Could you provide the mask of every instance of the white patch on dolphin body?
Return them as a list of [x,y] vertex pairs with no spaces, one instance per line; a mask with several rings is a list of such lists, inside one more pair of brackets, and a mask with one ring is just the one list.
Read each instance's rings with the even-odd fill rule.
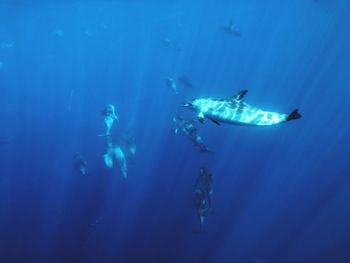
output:
[[184,105],[197,112],[197,117],[202,123],[205,117],[217,124],[224,123],[247,126],[268,126],[275,125],[289,121],[298,119],[302,117],[298,110],[296,109],[288,115],[264,110],[247,104],[243,99],[248,90],[243,90],[234,96],[227,99],[211,98],[200,98],[192,100]]
[[230,123],[239,125],[256,126],[269,126],[281,123],[286,121],[288,116],[287,114],[282,114],[273,112],[265,111],[250,105],[241,100],[231,99],[233,100],[226,100],[207,98],[203,98],[201,99],[197,99],[193,101],[193,105],[195,109],[199,112],[198,116],[201,118],[205,117],[221,122]]

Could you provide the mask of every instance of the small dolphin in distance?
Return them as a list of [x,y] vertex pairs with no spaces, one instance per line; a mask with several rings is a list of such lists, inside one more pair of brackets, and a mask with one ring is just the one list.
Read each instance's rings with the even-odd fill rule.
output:
[[241,37],[242,36],[241,32],[237,30],[235,23],[234,24],[233,19],[231,19],[228,24],[229,25],[222,26],[221,29],[227,33],[237,37]]

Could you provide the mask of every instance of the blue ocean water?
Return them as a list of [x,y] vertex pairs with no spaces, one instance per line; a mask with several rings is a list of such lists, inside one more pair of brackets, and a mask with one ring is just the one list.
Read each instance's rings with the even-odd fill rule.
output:
[[[348,203],[350,196],[350,2],[346,0],[245,1],[223,0],[183,1],[96,1],[23,1],[0,1],[0,153],[0,262],[114,262],[175,263],[199,262],[290,263],[305,262],[350,263],[350,209]],[[226,124],[217,125],[208,120],[203,124],[197,122],[195,113],[181,106],[190,99],[201,97],[228,98],[247,88],[246,102],[271,111],[288,113],[297,107],[303,116],[300,120],[269,127],[245,127]],[[115,105],[119,121],[114,124],[111,132],[113,142],[127,152],[126,135],[134,136],[137,147],[135,156],[127,155],[128,179],[124,179],[119,168],[107,169],[103,157],[106,152],[106,137],[98,137],[106,129],[101,112],[107,104]],[[213,174],[213,209],[201,228],[192,200],[200,167],[207,167]],[[193,119],[200,135],[211,152],[202,154],[184,134],[173,134],[173,116]],[[183,73],[191,80],[192,87],[177,83],[178,95],[165,84],[168,77],[177,80]],[[75,152],[81,152],[87,163],[88,175],[81,175],[73,166]],[[231,21],[241,36],[222,30]]]

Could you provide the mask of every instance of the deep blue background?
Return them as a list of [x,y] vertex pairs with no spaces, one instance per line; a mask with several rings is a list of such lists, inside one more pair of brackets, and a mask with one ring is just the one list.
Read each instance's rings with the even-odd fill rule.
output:
[[[7,145],[0,145],[0,262],[220,262],[350,262],[350,149],[350,4],[347,0],[239,1],[57,1],[8,1],[0,3],[0,138],[9,140]],[[228,97],[245,88],[249,89],[247,102],[269,110],[286,113],[298,107],[303,115],[301,120],[274,127],[252,128],[207,123],[198,127],[212,154],[200,154],[184,136],[175,136],[172,132],[172,117],[178,114],[194,117],[192,113],[180,106],[188,99],[201,96]],[[102,156],[106,147],[104,139],[95,136],[105,130],[100,112],[107,103],[115,104],[121,121],[113,129],[114,141],[123,145],[123,137],[128,131],[135,134],[139,150],[124,182],[119,170],[108,171],[104,168]],[[197,234],[198,224],[192,201],[195,180],[201,165],[209,167],[214,175],[214,213],[205,221],[205,233]],[[181,88],[179,95],[174,95],[165,85],[164,78],[177,76],[186,72],[195,86],[191,89]],[[91,177],[78,176],[72,166],[73,154],[79,150],[88,160]],[[225,34],[220,29],[232,17],[244,37],[238,38]],[[162,45],[164,36],[175,40],[181,51]],[[13,43],[10,48],[1,43]]]

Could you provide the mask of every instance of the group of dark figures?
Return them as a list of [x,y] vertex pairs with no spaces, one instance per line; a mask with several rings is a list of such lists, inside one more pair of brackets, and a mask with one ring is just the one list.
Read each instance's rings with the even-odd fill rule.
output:
[[[212,209],[212,174],[207,170],[209,169],[202,167],[204,168],[200,168],[199,175],[197,179],[194,194],[194,206],[199,219],[201,230],[204,223],[205,218],[211,213]],[[174,127],[173,130],[176,135],[180,133],[184,134],[193,144],[194,146],[198,148],[201,153],[206,153],[211,151],[208,148],[204,143],[195,126],[195,121],[189,118],[189,120],[179,116],[173,117],[173,123]],[[194,87],[187,75],[183,74],[178,79],[182,86],[189,87]],[[170,78],[166,80],[166,84],[178,95],[178,92],[175,80]]]
[[[196,185],[194,193],[194,205],[199,218],[201,229],[204,223],[204,219],[212,212],[212,173],[206,168],[202,167],[199,171],[199,175],[196,181]],[[195,126],[195,122],[192,120],[188,120],[177,115],[173,120],[174,127],[173,130],[175,134],[183,133],[193,144],[194,146],[198,148],[200,152],[204,153],[211,152],[204,143]],[[186,74],[183,74],[176,79],[172,78],[165,79],[166,86],[176,94],[179,94],[179,89],[177,83],[179,83],[183,87],[190,88],[194,87],[190,79]],[[227,25],[221,26],[220,29],[224,32],[235,37],[240,37],[242,36],[241,32],[237,29],[233,19],[230,19]],[[166,36],[163,40],[164,45],[173,48],[178,51],[183,50],[176,41]]]
[[[106,127],[106,133],[98,136],[106,137],[107,146],[107,150],[103,157],[106,167],[111,169],[118,164],[124,178],[127,179],[127,163],[125,154],[121,147],[112,143],[111,136],[111,129],[115,121],[119,121],[113,105],[107,105],[102,113]],[[212,173],[206,168],[202,167],[199,171],[194,192],[194,204],[199,220],[201,228],[202,228],[205,219],[212,211]],[[178,116],[173,118],[173,122],[174,126],[173,130],[175,134],[182,133],[192,142],[194,146],[198,148],[200,152],[205,153],[210,151],[200,136],[193,120],[188,120],[182,117]],[[177,83],[186,88],[192,88],[193,85],[189,77],[185,74],[176,79],[168,78],[165,81],[166,86],[176,94],[180,93],[179,91]],[[74,157],[74,166],[80,175],[88,175],[87,163],[82,154],[76,153]],[[237,37],[241,37],[241,33],[237,30],[232,18],[227,25],[220,27],[224,32]],[[136,152],[136,148],[135,137],[129,136],[126,141],[129,155],[133,156]],[[178,51],[182,50],[176,41],[175,41],[167,37],[162,40],[166,46],[174,48]]]
[[[228,23],[219,27],[220,30],[228,35],[235,37],[242,37],[242,34],[240,30],[239,30],[234,22],[235,21],[231,18],[228,22]],[[163,37],[162,41],[163,45],[179,52],[180,51],[182,51],[182,48],[178,42],[174,39],[166,36],[167,37]]]
[[[111,135],[111,130],[113,125],[118,119],[114,105],[108,104],[102,112],[103,119],[106,126],[106,132],[98,136],[106,138],[107,148],[105,153],[103,156],[104,163],[107,168],[111,169],[118,165],[124,178],[127,179],[127,158],[125,153],[120,146],[112,142]],[[198,177],[196,181],[196,185],[194,193],[194,205],[202,228],[205,219],[212,211],[212,175],[207,168],[200,168]],[[173,117],[174,129],[174,133],[177,134],[181,132],[190,139],[194,146],[198,148],[201,152],[210,152],[206,145],[204,143],[195,126],[193,120],[187,120],[181,117]],[[174,93],[178,94],[179,92],[177,85],[177,81],[183,86],[189,88],[193,87],[192,82],[186,74],[182,74],[177,80],[170,78],[166,78],[166,86],[171,89]],[[75,152],[73,160],[73,165],[78,174],[85,176],[89,174],[88,163],[84,157],[80,152]],[[127,153],[130,158],[136,154],[136,146],[135,137],[128,135],[125,140],[124,139],[127,149]],[[227,25],[221,27],[222,30],[227,33],[237,37],[241,37],[241,33],[237,30],[232,18]],[[165,37],[162,42],[167,46],[174,48],[178,51],[182,50],[175,40]],[[8,144],[7,140],[1,139],[0,144]]]
[[[115,111],[115,107],[112,105],[107,105],[105,109],[101,112],[106,126],[106,132],[98,136],[106,138],[107,146],[106,152],[103,156],[105,166],[110,169],[118,165],[125,180],[127,177],[127,165],[126,156],[120,146],[113,143],[111,139],[111,129],[115,121],[119,121]],[[212,211],[212,175],[207,168],[200,168],[199,175],[196,181],[194,196],[194,204],[200,223],[201,229],[205,219]],[[174,132],[177,134],[180,130],[199,148],[201,152],[208,152],[207,148],[203,143],[201,138],[198,134],[193,122],[176,116],[173,120],[175,124]],[[74,156],[74,160],[73,164],[76,171],[81,175],[89,175],[88,167],[88,163],[81,153],[77,152]],[[126,144],[128,148],[128,154],[132,156],[136,155],[136,147],[135,138],[129,135],[126,139]]]

